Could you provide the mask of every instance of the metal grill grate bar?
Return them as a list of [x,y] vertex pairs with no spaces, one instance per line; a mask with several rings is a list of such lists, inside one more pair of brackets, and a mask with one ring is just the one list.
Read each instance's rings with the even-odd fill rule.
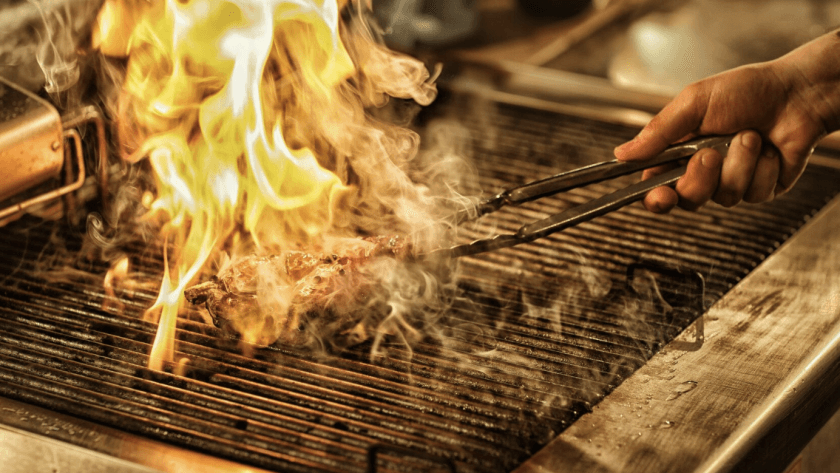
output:
[[[771,205],[722,208],[711,206],[695,214],[655,216],[633,206],[537,242],[461,261],[459,287],[441,321],[444,338],[431,337],[411,347],[388,346],[389,357],[371,359],[369,344],[358,345],[335,357],[286,347],[255,348],[246,356],[239,341],[204,323],[196,310],[178,322],[178,356],[188,359],[181,375],[151,371],[144,367],[156,326],[141,319],[144,309],[152,303],[162,267],[159,248],[138,243],[125,247],[135,275],[149,277],[149,284],[111,298],[101,287],[107,263],[85,260],[75,237],[56,238],[62,227],[25,218],[0,232],[0,272],[6,274],[0,293],[0,391],[2,395],[133,432],[251,464],[286,471],[365,471],[371,449],[383,445],[456,461],[457,472],[506,471],[534,453],[646,361],[696,317],[696,284],[679,278],[657,276],[662,299],[639,295],[624,276],[629,263],[650,258],[703,274],[707,281],[706,304],[712,303],[767,256],[840,189],[840,171],[811,168],[794,191]],[[494,113],[466,111],[453,99],[428,112],[427,121],[454,111],[472,133],[483,189],[489,193],[595,161],[610,159],[612,147],[636,133],[629,128],[547,112],[500,105]],[[515,230],[525,222],[552,214],[633,182],[633,177],[595,185],[487,217],[464,233],[466,239]],[[387,471],[423,471],[439,465],[432,459],[415,458],[385,449],[378,456]]]

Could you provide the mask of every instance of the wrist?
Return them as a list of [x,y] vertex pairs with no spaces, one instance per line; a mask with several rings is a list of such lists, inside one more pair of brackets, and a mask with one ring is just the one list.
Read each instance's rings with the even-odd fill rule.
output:
[[840,130],[840,30],[836,30],[812,41],[769,63],[770,66],[785,84],[790,98],[802,100],[802,105],[813,111],[814,118],[821,122],[826,133]]

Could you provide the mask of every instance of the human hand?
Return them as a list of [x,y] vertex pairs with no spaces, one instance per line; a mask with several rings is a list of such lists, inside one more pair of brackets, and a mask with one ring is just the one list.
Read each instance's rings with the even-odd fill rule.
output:
[[[650,192],[644,201],[646,208],[657,213],[667,212],[677,205],[689,210],[695,210],[710,200],[725,206],[732,206],[742,201],[754,203],[766,201],[789,190],[800,176],[816,143],[827,131],[829,118],[836,110],[826,111],[824,101],[817,103],[815,76],[824,80],[809,62],[816,60],[795,52],[775,61],[741,67],[711,77],[690,85],[670,103],[632,140],[616,148],[615,155],[621,161],[636,161],[652,158],[672,143],[700,135],[737,133],[725,159],[716,151],[709,149],[700,150],[689,160],[685,176],[678,181],[675,189],[663,187]],[[644,172],[643,179],[665,171],[668,167],[659,167]]]

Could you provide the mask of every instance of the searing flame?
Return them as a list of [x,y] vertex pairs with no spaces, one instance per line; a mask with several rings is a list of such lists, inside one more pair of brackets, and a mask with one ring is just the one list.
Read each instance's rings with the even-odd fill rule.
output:
[[145,218],[162,222],[165,270],[158,298],[146,316],[160,319],[149,367],[156,369],[173,359],[176,318],[184,300],[184,290],[220,251],[236,252],[287,249],[326,235],[342,236],[385,228],[411,230],[413,218],[424,222],[425,193],[408,179],[401,163],[412,158],[418,142],[413,132],[375,122],[365,112],[365,107],[382,104],[390,94],[428,104],[436,94],[421,63],[391,52],[376,44],[365,30],[344,25],[338,16],[345,2],[333,0],[123,0],[106,0],[94,29],[93,43],[109,56],[128,56],[124,90],[119,101],[119,136],[127,160],[148,159],[156,179],[156,195]]

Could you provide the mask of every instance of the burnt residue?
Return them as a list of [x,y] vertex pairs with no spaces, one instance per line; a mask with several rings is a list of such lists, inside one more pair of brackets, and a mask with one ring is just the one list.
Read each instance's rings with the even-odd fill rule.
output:
[[754,300],[747,302],[748,306],[748,312],[750,315],[752,320],[758,320],[776,311],[784,302],[783,289],[768,290],[767,293],[759,296]]
[[745,301],[744,306],[744,311],[748,316],[733,326],[732,330],[736,333],[741,333],[745,331],[754,323],[762,319],[778,310],[784,302],[783,289],[770,290]]

